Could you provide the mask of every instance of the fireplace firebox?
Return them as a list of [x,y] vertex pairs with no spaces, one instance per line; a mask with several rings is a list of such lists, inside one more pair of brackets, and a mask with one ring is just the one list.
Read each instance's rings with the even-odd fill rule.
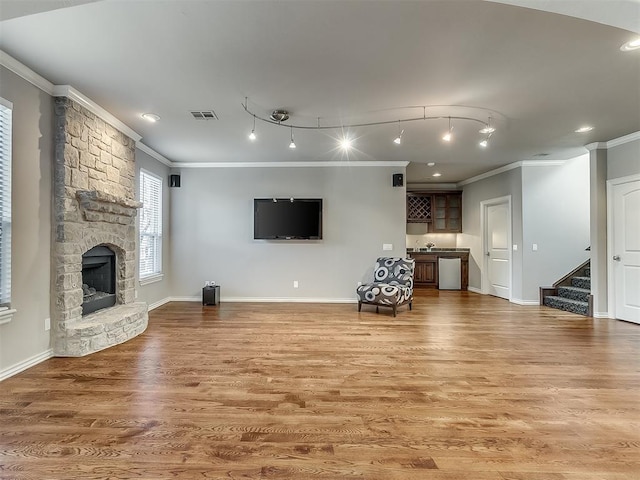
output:
[[101,309],[110,307],[116,304],[116,279],[115,270],[116,258],[115,254],[111,249],[104,245],[99,245],[86,252],[82,257],[82,286],[83,292],[82,315],[84,316]]

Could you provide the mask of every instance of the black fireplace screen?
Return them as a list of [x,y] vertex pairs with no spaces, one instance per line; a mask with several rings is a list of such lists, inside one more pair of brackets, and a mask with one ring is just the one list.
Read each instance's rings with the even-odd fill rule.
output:
[[115,255],[113,251],[105,246],[101,245],[93,248],[85,253],[82,258],[82,281],[83,297],[82,312],[83,316],[101,309],[115,305],[116,301],[115,280]]

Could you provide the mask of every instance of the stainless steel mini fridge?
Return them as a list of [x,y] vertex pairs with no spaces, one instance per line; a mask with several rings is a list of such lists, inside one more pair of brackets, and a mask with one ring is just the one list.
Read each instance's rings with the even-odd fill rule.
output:
[[440,257],[438,265],[438,288],[441,290],[461,290],[461,258],[452,258]]

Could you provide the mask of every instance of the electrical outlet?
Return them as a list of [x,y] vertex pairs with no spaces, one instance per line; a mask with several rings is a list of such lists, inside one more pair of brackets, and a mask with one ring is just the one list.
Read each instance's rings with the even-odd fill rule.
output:
[[44,321],[44,325],[45,331],[49,331],[51,327],[51,323],[50,318],[46,318]]
[[393,244],[383,244],[383,251],[389,251],[393,250]]
[[293,282],[293,288],[298,288],[299,286],[298,282],[299,281],[295,280]]
[[535,242],[533,245],[532,243],[532,251],[536,251],[538,250],[538,246]]
[[518,246],[519,245],[515,244],[513,246],[513,251],[517,251],[518,250]]

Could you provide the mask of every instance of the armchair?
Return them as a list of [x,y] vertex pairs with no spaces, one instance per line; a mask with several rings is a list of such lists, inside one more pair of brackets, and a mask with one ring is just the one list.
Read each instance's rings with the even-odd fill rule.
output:
[[358,286],[356,291],[358,298],[358,311],[361,311],[362,303],[376,305],[376,312],[379,312],[379,306],[385,306],[393,308],[393,316],[396,317],[397,307],[406,303],[409,303],[409,310],[412,310],[413,290],[413,281],[415,265],[415,260],[411,259],[392,257],[379,257],[376,262],[374,272],[374,282]]

